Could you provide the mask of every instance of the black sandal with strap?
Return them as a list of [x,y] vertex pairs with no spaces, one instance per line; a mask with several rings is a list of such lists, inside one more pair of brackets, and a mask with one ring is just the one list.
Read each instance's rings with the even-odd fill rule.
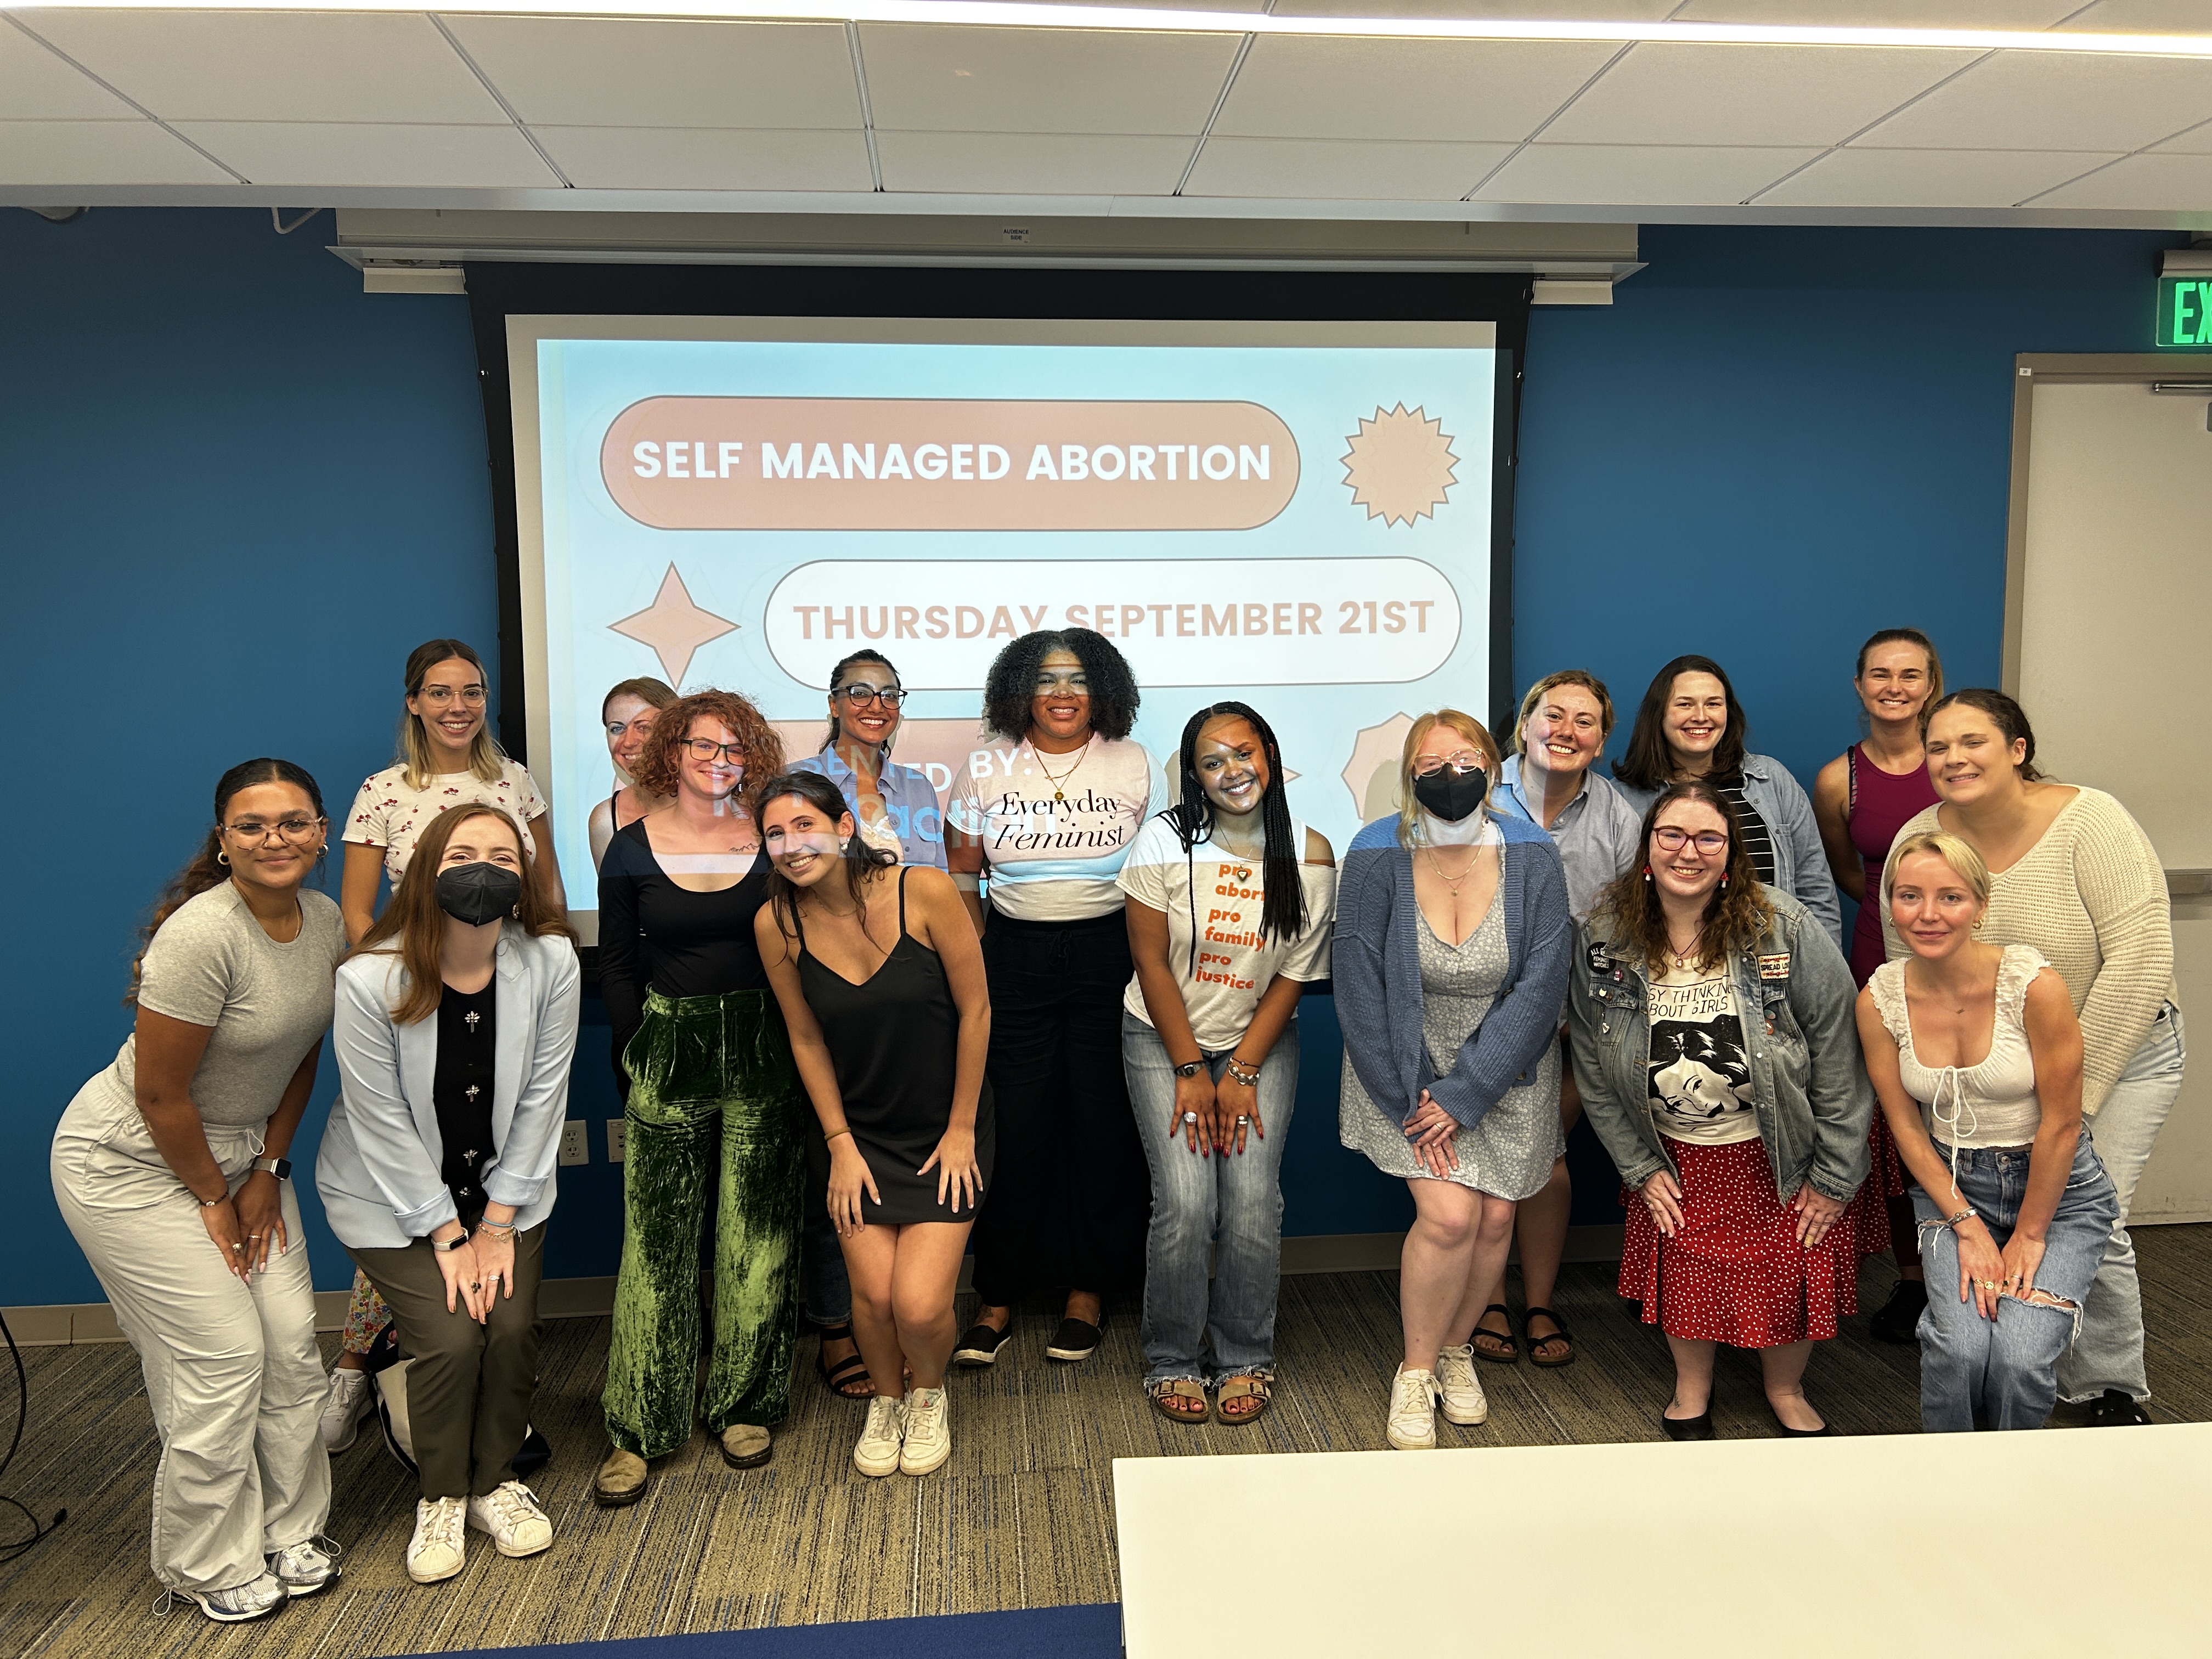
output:
[[[1513,1330],[1510,1312],[1505,1304],[1492,1304],[1487,1306],[1479,1318],[1470,1339],[1474,1357],[1494,1364],[1516,1364],[1520,1358],[1520,1348]],[[1501,1332],[1486,1329],[1480,1322],[1493,1311],[1504,1315],[1506,1329]],[[1485,1338],[1502,1345],[1504,1352],[1487,1352],[1482,1345]]]
[[[817,1349],[817,1372],[826,1388],[841,1399],[861,1401],[872,1398],[875,1391],[866,1363],[857,1351],[831,1366]],[[823,1328],[819,1333],[823,1346],[833,1340],[854,1340],[853,1330],[849,1322],[840,1326]],[[852,1391],[856,1382],[863,1389],[861,1392]]]
[[[1556,1369],[1572,1364],[1577,1357],[1572,1337],[1563,1322],[1553,1309],[1533,1306],[1524,1311],[1522,1330],[1528,1343],[1532,1364],[1540,1368]],[[1556,1328],[1551,1334],[1537,1336],[1530,1328],[1530,1322],[1539,1316],[1547,1318]],[[1540,1351],[1545,1346],[1557,1343],[1565,1343],[1567,1351],[1564,1357],[1545,1358]]]

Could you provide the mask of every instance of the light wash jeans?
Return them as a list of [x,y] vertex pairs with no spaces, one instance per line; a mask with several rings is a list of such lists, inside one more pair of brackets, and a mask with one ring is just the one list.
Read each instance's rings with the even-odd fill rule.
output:
[[[1214,1379],[1243,1374],[1273,1376],[1283,1206],[1279,1172],[1297,1089],[1298,1045],[1296,1019],[1287,1025],[1262,1065],[1256,1100],[1266,1136],[1249,1135],[1244,1152],[1203,1157],[1190,1152],[1182,1134],[1167,1135],[1176,1082],[1168,1052],[1153,1026],[1123,1011],[1122,1049],[1129,1096],[1151,1173],[1152,1209],[1147,1239],[1141,1332],[1147,1383],[1173,1378]],[[1205,1056],[1217,1082],[1224,1073],[1230,1050]],[[1209,1298],[1209,1254],[1215,1270]],[[1210,1345],[1212,1370],[1204,1363]]]
[[[1959,1295],[1959,1253],[1955,1234],[1939,1224],[1957,1202],[1939,1206],[1916,1184],[1909,1191],[1920,1226],[1929,1299],[1919,1322],[1923,1424],[1928,1432],[1972,1431],[1978,1412],[1988,1430],[2038,1429],[2050,1415],[2057,1394],[2056,1366],[2077,1331],[2081,1310],[2118,1213],[2118,1200],[2087,1135],[2081,1137],[2065,1188],[2051,1218],[2033,1287],[2074,1305],[2067,1310],[2002,1297],[1991,1320]],[[1956,1186],[2002,1250],[2014,1230],[2031,1170],[2029,1148],[1962,1149],[1956,1153]],[[1950,1163],[1953,1150],[1938,1143],[1936,1151]]]
[[2144,1335],[2136,1255],[2127,1224],[2136,1188],[2181,1088],[2185,1066],[2185,1036],[2181,1012],[2167,1003],[2094,1118],[2084,1122],[2116,1192],[2119,1212],[2087,1297],[2080,1336],[2057,1367],[2058,1397],[2072,1404],[2094,1400],[2111,1389],[2141,1401],[2150,1396],[2144,1361]]

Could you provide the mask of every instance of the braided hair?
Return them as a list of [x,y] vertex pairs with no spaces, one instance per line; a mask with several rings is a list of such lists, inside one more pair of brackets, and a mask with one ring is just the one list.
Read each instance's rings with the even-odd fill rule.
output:
[[1234,717],[1246,721],[1262,741],[1270,775],[1261,799],[1263,901],[1260,934],[1280,940],[1294,939],[1304,932],[1308,918],[1300,867],[1303,848],[1294,843],[1279,743],[1270,726],[1258,712],[1243,702],[1224,701],[1199,710],[1186,723],[1180,746],[1180,802],[1164,813],[1183,848],[1191,878],[1186,884],[1192,922],[1190,971],[1194,975],[1199,928],[1195,914],[1194,846],[1212,837],[1216,809],[1199,780],[1195,750],[1202,727],[1216,718]]

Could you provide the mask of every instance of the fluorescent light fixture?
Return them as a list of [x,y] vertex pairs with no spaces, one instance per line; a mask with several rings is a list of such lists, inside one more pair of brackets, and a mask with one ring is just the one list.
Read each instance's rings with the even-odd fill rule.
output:
[[1099,6],[1024,3],[1020,0],[457,0],[456,3],[426,6],[416,0],[353,0],[323,5],[310,0],[40,0],[40,3],[6,10],[254,11],[446,14],[725,21],[824,21],[1054,29],[1510,41],[1577,41],[2027,51],[2092,55],[2212,58],[2212,35],[2115,33],[1919,27],[1856,27],[1662,21],[1304,16]]

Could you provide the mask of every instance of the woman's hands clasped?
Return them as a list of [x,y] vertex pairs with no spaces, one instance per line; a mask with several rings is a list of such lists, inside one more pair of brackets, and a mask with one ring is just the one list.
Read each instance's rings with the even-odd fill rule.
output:
[[2001,1250],[1978,1216],[1965,1218],[1954,1229],[1958,1251],[1960,1274],[1959,1296],[1961,1302],[1971,1301],[1982,1318],[1995,1319],[2000,1297],[2007,1294],[2025,1301],[2033,1291],[2035,1275],[2045,1251],[2045,1241],[2026,1237],[2016,1229]]
[[938,1203],[944,1206],[949,1201],[953,1214],[960,1213],[964,1193],[967,1210],[972,1216],[980,1203],[981,1183],[973,1127],[949,1127],[918,1173],[927,1175],[933,1167],[938,1172]]
[[1404,1133],[1413,1143],[1416,1158],[1432,1177],[1445,1180],[1458,1164],[1453,1141],[1462,1126],[1424,1089],[1414,1110],[1404,1123]]
[[248,1273],[266,1268],[272,1253],[283,1254],[289,1243],[283,1213],[282,1183],[266,1170],[257,1170],[249,1175],[232,1201],[238,1223],[243,1230],[245,1250],[234,1255]]

